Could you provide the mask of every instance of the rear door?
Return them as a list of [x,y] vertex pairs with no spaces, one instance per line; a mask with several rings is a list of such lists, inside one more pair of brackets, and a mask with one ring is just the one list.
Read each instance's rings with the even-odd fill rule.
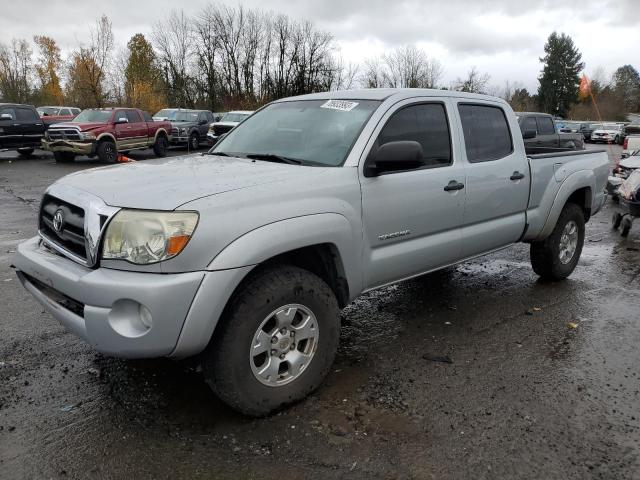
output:
[[[20,144],[22,139],[22,134],[20,130],[20,126],[16,118],[16,111],[15,107],[9,106],[0,106],[0,127],[2,131],[0,134],[0,148],[11,148]],[[3,114],[7,118],[2,118]]]
[[148,142],[148,129],[146,123],[137,110],[126,110],[126,115],[129,123],[130,129],[129,128],[131,146],[139,147],[142,146],[146,146]]
[[521,148],[516,148],[511,133],[513,128],[519,134],[513,113],[504,109],[502,105],[489,102],[478,102],[468,103],[460,99],[457,106],[460,116],[460,127],[462,131],[466,161],[466,197],[462,233],[462,259],[487,252],[518,241],[524,232],[526,220],[525,214],[528,202],[530,182],[528,160]]
[[558,151],[559,145],[559,136],[555,128],[552,118],[548,116],[536,116],[537,129],[536,146],[541,150],[536,153],[549,153]]
[[22,137],[21,141],[23,146],[39,146],[44,135],[45,127],[44,123],[34,108],[24,107],[16,107],[17,124],[19,122],[19,130]]
[[383,118],[374,133],[368,147],[368,152],[387,142],[409,140],[422,144],[424,159],[428,166],[419,169],[391,172],[372,177],[365,177],[362,164],[360,169],[364,234],[366,247],[364,251],[366,268],[364,282],[368,289],[412,276],[449,264],[458,259],[461,247],[461,236],[460,229],[463,218],[465,192],[464,188],[444,191],[451,182],[465,183],[464,165],[456,155],[450,127],[452,123],[449,103],[441,101],[428,101],[417,103],[415,99],[402,102],[393,107]]

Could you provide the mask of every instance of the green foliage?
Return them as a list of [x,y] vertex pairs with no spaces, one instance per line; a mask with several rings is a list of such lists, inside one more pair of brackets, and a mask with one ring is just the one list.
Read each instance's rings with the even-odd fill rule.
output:
[[640,112],[640,74],[632,65],[625,65],[620,67],[614,72],[612,80],[612,88],[623,100],[627,112],[635,113]]
[[542,74],[539,78],[538,98],[539,106],[544,112],[564,117],[578,100],[580,80],[580,73],[585,66],[581,61],[582,56],[571,38],[563,33],[559,35],[554,31],[549,37],[544,48],[545,56],[539,60],[544,64]]

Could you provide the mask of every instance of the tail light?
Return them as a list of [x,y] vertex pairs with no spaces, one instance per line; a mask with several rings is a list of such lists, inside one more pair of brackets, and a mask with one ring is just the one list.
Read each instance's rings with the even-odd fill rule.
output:
[[626,150],[628,149],[628,139],[629,141],[628,137],[625,137],[623,144],[623,149]]

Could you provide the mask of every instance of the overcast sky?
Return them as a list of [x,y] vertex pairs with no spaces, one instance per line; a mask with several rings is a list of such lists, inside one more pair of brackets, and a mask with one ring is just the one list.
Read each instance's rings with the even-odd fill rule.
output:
[[[520,83],[535,91],[545,40],[552,31],[565,32],[571,36],[582,53],[587,74],[602,66],[608,76],[619,66],[630,63],[640,69],[640,0],[441,0],[245,0],[241,2],[227,0],[224,4],[259,8],[313,21],[316,26],[333,34],[340,48],[339,54],[347,61],[360,63],[368,56],[379,54],[391,48],[411,43],[425,49],[429,55],[440,60],[444,67],[443,84],[447,85],[464,74],[472,65],[491,75],[491,83],[500,86],[507,80]],[[3,0],[0,18],[0,41],[6,43],[14,37],[30,38],[35,34],[50,35],[66,51],[86,40],[90,27],[101,14],[107,14],[112,19],[116,42],[122,45],[135,33],[149,34],[154,23],[168,14],[171,9],[181,5],[187,15],[194,13],[210,1],[192,0],[185,2],[165,0],[19,0]]]

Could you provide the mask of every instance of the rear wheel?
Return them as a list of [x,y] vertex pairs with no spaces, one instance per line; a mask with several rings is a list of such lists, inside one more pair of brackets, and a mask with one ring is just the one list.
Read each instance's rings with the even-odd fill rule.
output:
[[334,294],[327,284],[313,273],[296,267],[283,265],[265,269],[255,274],[234,297],[226,309],[209,346],[203,355],[203,371],[207,382],[220,398],[235,409],[247,415],[261,416],[302,399],[318,387],[327,374],[333,362],[338,347],[340,324],[339,308]]
[[66,163],[74,161],[75,157],[75,154],[71,152],[54,152],[54,156],[56,163]]
[[107,163],[115,163],[117,159],[118,152],[115,143],[111,141],[106,140],[99,143],[96,152],[98,157],[100,161]]
[[550,236],[543,241],[531,243],[530,252],[530,258],[533,269],[540,277],[550,280],[561,280],[567,278],[574,270],[578,262],[584,244],[585,228],[584,214],[581,208],[573,203],[568,203],[564,207]]
[[34,150],[34,148],[20,148],[17,150],[20,156],[25,157],[29,157],[33,154]]
[[163,135],[159,135],[156,139],[153,146],[153,151],[157,157],[165,157],[167,152],[168,144],[167,138]]

